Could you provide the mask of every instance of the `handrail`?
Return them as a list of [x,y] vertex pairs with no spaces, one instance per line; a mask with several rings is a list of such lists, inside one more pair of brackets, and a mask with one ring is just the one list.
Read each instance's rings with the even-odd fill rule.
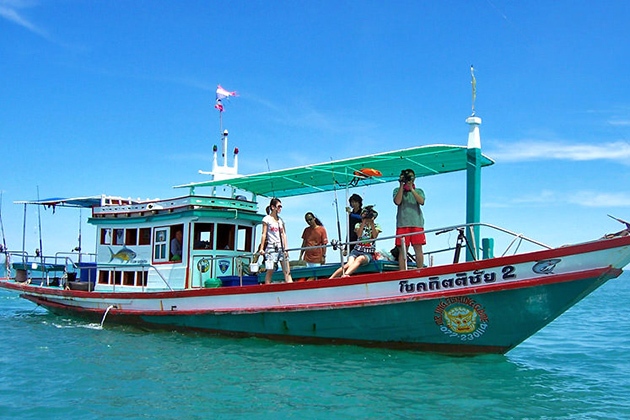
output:
[[[340,242],[333,239],[330,244],[306,247],[294,248],[285,249],[286,252],[313,249],[326,248],[330,247],[334,249],[347,246],[361,243],[382,241],[421,234],[435,233],[437,235],[464,228],[472,229],[474,226],[484,227],[498,231],[514,237],[514,238],[502,255],[504,257],[516,241],[525,241],[547,249],[552,249],[552,247],[543,243],[527,237],[522,234],[513,232],[495,225],[484,223],[467,223],[438,228],[431,229],[420,232],[386,236],[384,237],[380,236],[375,239]],[[440,250],[424,252],[426,256],[440,252],[450,251],[457,248],[457,247],[448,248]],[[477,245],[472,243],[473,249],[478,250]],[[515,252],[519,249],[518,245]]]
[[[139,267],[143,268],[147,267],[150,269],[154,269],[155,271],[170,291],[174,291],[173,290],[169,283],[155,266],[151,264],[125,264],[124,266],[113,264],[97,264],[97,268],[101,267],[102,268],[114,268],[114,269],[118,268],[127,267]],[[142,288],[143,292],[145,287],[143,283]],[[114,289],[115,291],[115,284],[113,284]]]
[[[513,238],[501,256],[505,256],[516,243],[515,254],[524,241],[546,249],[552,249],[552,247],[527,237],[522,234],[513,232],[495,225],[484,223],[466,223],[430,229],[419,232],[397,235],[381,236],[375,239],[351,241],[344,242],[333,240],[329,244],[316,246],[292,248],[285,249],[285,252],[289,252],[313,249],[330,248],[337,249],[361,243],[375,243],[425,233],[423,234],[435,233],[436,235],[462,229],[471,229],[475,227],[483,227],[503,233]],[[25,264],[32,262],[39,264],[46,263],[53,258],[56,264],[61,257],[65,262],[65,272],[69,266],[78,268],[71,258],[66,256],[60,257],[65,254],[77,255],[73,253],[57,252],[54,257],[31,255],[24,251],[12,251],[6,250],[7,264],[12,255],[20,256]],[[221,255],[222,254],[204,255],[204,257],[212,260],[227,258],[233,260],[235,266],[239,266],[238,275],[242,276],[242,262],[255,260],[256,252],[247,251],[242,253]],[[169,290],[173,290],[167,279],[163,276],[159,269],[151,264],[125,264],[125,267],[140,267],[154,270]],[[454,247],[450,247],[437,250],[426,250],[423,255],[430,256],[438,253],[461,249],[464,245],[458,244]],[[97,267],[120,269],[123,266],[112,264],[101,264],[97,263]],[[472,243],[473,254],[477,257],[478,249],[476,243]],[[86,253],[81,255],[93,256],[96,254]],[[142,288],[143,292],[145,288],[144,282]],[[35,257],[38,261],[32,261]],[[239,260],[241,264],[237,264]]]
[[[89,256],[94,261],[89,261],[92,262],[96,262],[96,258],[97,254],[93,253],[86,253],[78,252],[80,253],[74,252],[65,252],[61,251],[56,253],[55,254],[55,258],[58,258],[59,255],[63,255],[78,256],[79,262],[80,262],[82,256]],[[73,262],[73,266],[76,270],[78,264]]]

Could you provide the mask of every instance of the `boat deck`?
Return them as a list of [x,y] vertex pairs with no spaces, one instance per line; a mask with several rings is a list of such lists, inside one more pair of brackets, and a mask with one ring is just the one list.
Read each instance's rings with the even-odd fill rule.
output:
[[[316,267],[296,266],[291,268],[291,275],[295,281],[314,280],[328,278],[340,267],[340,263],[334,263]],[[376,273],[395,271],[399,270],[398,262],[383,260],[375,260],[366,265],[360,267],[354,272],[355,274]],[[282,270],[277,270],[272,277],[272,282],[284,282],[284,276]],[[260,282],[264,282],[265,272],[258,275]],[[416,265],[409,263],[410,268]]]

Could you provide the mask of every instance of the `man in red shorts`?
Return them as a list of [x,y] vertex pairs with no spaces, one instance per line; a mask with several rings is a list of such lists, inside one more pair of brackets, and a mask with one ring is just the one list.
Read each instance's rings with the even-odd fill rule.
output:
[[[418,232],[424,232],[424,218],[420,206],[425,204],[425,195],[423,190],[415,187],[415,175],[414,171],[410,169],[402,170],[399,180],[400,186],[393,191],[393,196],[394,203],[398,206],[397,213],[396,235]],[[423,256],[422,245],[426,244],[425,233],[419,233],[414,235],[406,236],[405,243],[408,251],[410,243],[413,246],[415,253],[418,268],[423,268]],[[397,238],[395,243],[399,250],[399,269],[402,270],[406,269],[406,264],[401,247],[401,238]]]

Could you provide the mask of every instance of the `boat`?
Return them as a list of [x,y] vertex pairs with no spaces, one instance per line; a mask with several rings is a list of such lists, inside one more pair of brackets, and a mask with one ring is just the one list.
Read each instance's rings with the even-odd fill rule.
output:
[[[167,200],[134,200],[102,196],[27,201],[25,205],[78,207],[91,209],[90,223],[97,229],[95,254],[42,256],[4,249],[7,272],[0,285],[55,314],[90,319],[105,325],[116,323],[163,329],[186,330],[242,337],[259,337],[290,342],[342,344],[458,354],[507,353],[609,280],[618,277],[630,260],[630,240],[628,224],[622,231],[589,241],[555,248],[479,220],[481,169],[495,163],[481,152],[479,133],[480,118],[473,115],[465,121],[469,124],[468,145],[423,145],[411,148],[251,175],[238,175],[235,149],[233,166],[217,164],[217,147],[214,148],[213,180],[176,186],[184,193]],[[453,261],[435,265],[409,262],[406,270],[399,270],[397,261],[377,259],[348,277],[329,279],[338,264],[292,268],[293,283],[282,282],[282,272],[275,272],[272,284],[263,284],[256,247],[256,229],[264,216],[262,212],[270,197],[293,197],[397,181],[401,168],[413,168],[418,178],[466,170],[467,194],[466,223],[426,230],[426,234],[458,233],[457,245],[445,251],[453,252]],[[513,237],[511,244],[527,242],[537,249],[494,255],[493,238],[480,238],[481,228]],[[343,259],[346,245],[341,236],[327,245]],[[171,243],[180,233],[183,240],[181,256],[173,255]],[[220,197],[215,189],[223,185],[231,193]],[[227,130],[222,137],[224,160],[227,143]],[[467,258],[460,262],[462,250]],[[196,193],[205,187],[206,194]]]

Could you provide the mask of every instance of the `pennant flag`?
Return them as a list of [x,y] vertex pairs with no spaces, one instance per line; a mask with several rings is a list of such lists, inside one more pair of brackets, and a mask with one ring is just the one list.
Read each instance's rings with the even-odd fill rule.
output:
[[222,103],[220,99],[217,99],[214,107],[220,111],[221,112],[223,112],[224,109]]
[[217,86],[216,95],[216,99],[219,100],[226,98],[230,96],[237,96],[236,93],[237,92],[230,92],[226,90],[219,85]]

